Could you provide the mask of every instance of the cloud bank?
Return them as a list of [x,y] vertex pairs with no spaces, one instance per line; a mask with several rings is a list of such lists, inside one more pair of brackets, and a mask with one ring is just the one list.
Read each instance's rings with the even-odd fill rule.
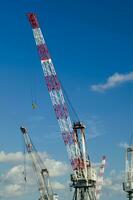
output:
[[[24,158],[24,156],[22,152],[11,152],[7,153],[3,151],[1,151],[0,154],[0,163],[18,163],[23,162]],[[48,158],[48,154],[45,152],[40,152],[39,154],[44,161],[46,158]],[[26,157],[27,161],[31,160],[29,158],[29,156],[26,152]]]
[[133,81],[133,72],[130,72],[126,74],[121,74],[116,72],[116,74],[115,72],[112,76],[108,77],[107,81],[105,83],[101,84],[92,85],[91,88],[92,91],[101,92],[103,92],[110,89],[118,86],[125,83]]
[[[37,188],[35,175],[32,168],[28,154],[26,160],[27,158],[26,172],[27,176],[26,177],[27,181],[25,183],[24,172],[24,167],[23,162],[24,158],[22,152],[14,152],[6,153],[2,150],[0,153],[0,163],[6,164],[10,164],[15,165],[5,172],[1,172],[0,179],[0,198],[5,199],[13,199],[21,197],[25,197],[33,193],[33,194],[37,192]],[[64,190],[65,187],[64,184],[57,180],[56,177],[58,178],[58,177],[66,175],[69,171],[69,169],[68,165],[60,161],[55,160],[50,158],[46,152],[40,152],[41,157],[44,162],[44,164],[47,168],[49,171],[50,176],[52,179],[51,181],[53,190]]]
[[122,171],[118,174],[115,170],[111,170],[110,174],[109,175],[109,176],[104,179],[104,183],[103,187],[102,196],[104,199],[112,199],[116,197],[120,197],[118,199],[121,197],[123,197],[125,195],[123,191],[123,188],[122,183],[124,179],[123,176],[123,171]]

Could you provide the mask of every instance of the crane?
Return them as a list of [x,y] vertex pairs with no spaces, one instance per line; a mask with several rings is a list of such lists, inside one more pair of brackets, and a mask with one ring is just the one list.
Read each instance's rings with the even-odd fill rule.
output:
[[129,200],[133,200],[133,146],[128,146],[126,149],[125,164],[125,173],[123,185],[123,190],[127,193],[127,197]]
[[99,200],[100,198],[102,188],[104,180],[103,179],[105,169],[106,161],[106,157],[104,156],[103,155],[102,159],[99,169],[99,170],[96,183],[96,200]]
[[[49,173],[47,169],[44,165],[44,163],[41,158],[34,145],[28,133],[28,131],[25,127],[21,126],[20,129],[22,133],[26,147],[28,153],[32,162],[32,166],[35,173],[39,189],[40,195],[40,196],[39,200],[57,200],[57,195],[54,194],[52,188],[52,187],[50,183],[49,177]],[[26,176],[25,179],[26,181]]]
[[71,185],[74,189],[73,200],[96,200],[96,196],[95,192],[96,188],[96,172],[92,165],[86,148],[85,127],[81,121],[77,121],[72,123],[66,103],[62,90],[62,88],[56,73],[52,60],[45,41],[41,30],[39,24],[36,14],[32,13],[28,13],[27,15],[33,31],[33,34],[39,55],[44,76],[48,90],[52,103],[56,116],[61,132],[63,140],[67,150],[70,162],[73,172],[71,175],[71,179],[72,183]]

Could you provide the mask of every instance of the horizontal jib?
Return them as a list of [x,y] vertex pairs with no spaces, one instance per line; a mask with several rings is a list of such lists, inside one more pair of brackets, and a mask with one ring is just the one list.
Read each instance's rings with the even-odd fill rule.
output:
[[60,90],[61,86],[60,88],[60,84],[58,80],[56,75],[52,75],[50,76],[46,76],[45,78],[47,86],[49,91],[56,90]]
[[39,28],[39,25],[35,14],[31,13],[29,13],[28,16],[30,22],[33,29],[38,28]]
[[48,60],[50,57],[48,50],[46,46],[46,44],[41,44],[37,46],[38,52],[41,60]]
[[59,105],[54,105],[54,109],[56,114],[57,119],[60,119],[65,118],[65,120],[68,116],[68,112],[65,104],[64,105],[62,104],[57,104]]

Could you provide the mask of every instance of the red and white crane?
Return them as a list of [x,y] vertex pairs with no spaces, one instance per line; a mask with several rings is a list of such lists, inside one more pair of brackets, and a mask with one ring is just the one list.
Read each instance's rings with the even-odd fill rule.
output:
[[104,180],[104,178],[103,180],[105,168],[106,162],[106,158],[107,157],[103,156],[102,161],[100,165],[97,178],[96,185],[96,200],[99,200],[100,198],[102,188]]
[[71,176],[72,186],[75,190],[73,200],[95,200],[96,198],[95,189],[96,191],[96,174],[95,170],[92,166],[88,155],[86,150],[85,127],[80,121],[72,123],[65,100],[62,90],[62,88],[56,73],[54,66],[41,30],[36,16],[34,13],[28,13],[28,18],[30,23],[32,27],[33,33],[37,48],[41,63],[46,83],[52,103],[59,125],[64,143],[66,147],[71,165],[73,170],[73,174]]

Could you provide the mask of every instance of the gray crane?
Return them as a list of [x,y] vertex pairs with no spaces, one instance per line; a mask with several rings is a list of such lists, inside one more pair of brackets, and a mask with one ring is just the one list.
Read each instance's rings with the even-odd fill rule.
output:
[[[53,193],[52,187],[50,181],[48,169],[45,167],[44,163],[41,158],[32,141],[28,133],[28,130],[24,127],[21,126],[20,129],[22,133],[26,147],[28,153],[32,162],[32,166],[36,177],[39,191],[40,195],[40,196],[39,200],[57,200],[57,195]],[[26,176],[25,179],[26,181]]]

